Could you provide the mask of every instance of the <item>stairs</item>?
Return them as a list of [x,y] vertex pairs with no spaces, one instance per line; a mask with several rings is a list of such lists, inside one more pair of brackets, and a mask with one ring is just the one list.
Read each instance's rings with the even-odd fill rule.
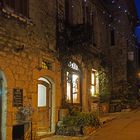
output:
[[38,131],[36,134],[37,139],[35,140],[41,140],[42,139],[50,136],[53,135],[53,134],[46,131]]
[[47,137],[51,136],[55,133],[50,132],[49,130],[44,128],[45,127],[42,127],[38,128],[37,132],[36,132],[34,137],[33,140],[40,140]]

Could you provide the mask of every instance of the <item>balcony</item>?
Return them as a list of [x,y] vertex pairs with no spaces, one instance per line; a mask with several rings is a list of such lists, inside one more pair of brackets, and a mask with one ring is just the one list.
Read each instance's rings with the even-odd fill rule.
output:
[[86,44],[90,44],[91,43],[92,35],[92,29],[91,25],[85,24],[79,24],[75,25],[67,25],[66,28],[66,38],[67,46],[69,47],[80,46],[78,45],[82,46]]

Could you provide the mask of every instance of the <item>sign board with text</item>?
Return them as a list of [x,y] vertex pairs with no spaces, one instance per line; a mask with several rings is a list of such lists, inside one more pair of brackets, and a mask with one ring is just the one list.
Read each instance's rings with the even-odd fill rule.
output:
[[13,89],[13,105],[14,107],[18,107],[23,106],[23,89]]

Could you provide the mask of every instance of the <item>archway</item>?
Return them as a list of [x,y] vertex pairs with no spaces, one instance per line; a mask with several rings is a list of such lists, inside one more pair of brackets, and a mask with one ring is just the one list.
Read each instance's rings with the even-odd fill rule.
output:
[[4,140],[5,138],[6,140],[6,116],[7,110],[6,112],[7,108],[7,93],[6,95],[7,91],[7,84],[6,79],[4,74],[0,69],[0,139]]
[[[48,132],[54,132],[54,124],[53,115],[54,101],[52,99],[54,95],[54,84],[50,78],[46,76],[44,76],[39,78],[38,79],[38,100],[37,98],[38,102],[37,104],[38,110],[38,125],[40,128],[40,130],[44,130]],[[41,118],[42,117],[44,118]]]

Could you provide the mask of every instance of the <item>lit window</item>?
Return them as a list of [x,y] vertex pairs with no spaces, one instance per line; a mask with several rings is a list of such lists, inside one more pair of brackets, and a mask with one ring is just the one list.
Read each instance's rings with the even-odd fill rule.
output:
[[68,67],[72,68],[69,70],[71,71],[67,71],[67,82],[66,87],[67,85],[66,90],[66,101],[69,103],[80,103],[80,81],[79,70],[78,66],[74,63],[70,62],[68,65]]
[[52,70],[53,69],[52,62],[45,60],[43,60],[42,63],[42,68],[45,69]]
[[70,73],[66,76],[70,78],[67,78],[67,99],[66,97],[67,101],[67,102],[72,103],[80,103],[80,92],[79,87],[80,89],[79,85],[80,87],[80,81],[79,76],[80,75],[71,73],[70,75]]
[[92,69],[91,76],[91,91],[90,89],[91,93],[91,96],[97,96],[98,92],[99,92],[99,88],[98,75],[96,70]]
[[41,76],[38,80],[38,107],[44,107],[48,106],[48,99],[49,95],[48,97],[49,93],[49,84],[50,84],[48,80],[42,77]]
[[73,62],[69,62],[68,66],[73,69],[79,71],[79,68],[77,64]]
[[42,107],[46,106],[46,86],[42,85],[43,84],[38,84],[38,107]]
[[44,61],[42,61],[42,68],[44,69],[48,69],[47,63]]

